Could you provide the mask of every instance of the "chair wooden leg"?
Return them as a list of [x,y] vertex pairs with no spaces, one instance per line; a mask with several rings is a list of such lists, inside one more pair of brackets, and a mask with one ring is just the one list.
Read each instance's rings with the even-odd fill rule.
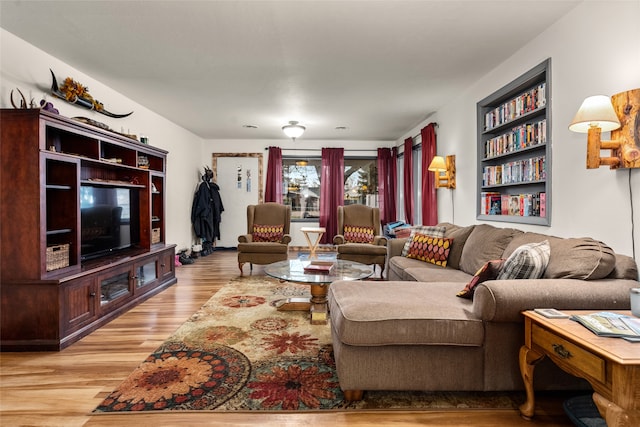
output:
[[363,396],[363,390],[344,390],[343,392],[345,400],[349,402],[362,400]]
[[238,263],[238,264],[240,271],[240,276],[243,276],[243,267],[244,263]]

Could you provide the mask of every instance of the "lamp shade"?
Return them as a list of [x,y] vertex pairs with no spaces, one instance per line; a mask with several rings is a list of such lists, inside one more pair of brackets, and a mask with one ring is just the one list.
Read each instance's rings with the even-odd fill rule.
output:
[[282,127],[283,132],[290,138],[295,139],[299,137],[303,134],[306,129],[304,126],[299,125],[297,121],[290,121],[289,124]]
[[568,130],[581,133],[587,133],[590,127],[598,127],[604,132],[617,129],[621,126],[610,99],[608,96],[601,95],[597,95],[586,98],[583,102],[570,125]]
[[428,168],[429,171],[439,172],[440,171],[445,171],[447,170],[445,161],[443,157],[441,156],[434,156]]

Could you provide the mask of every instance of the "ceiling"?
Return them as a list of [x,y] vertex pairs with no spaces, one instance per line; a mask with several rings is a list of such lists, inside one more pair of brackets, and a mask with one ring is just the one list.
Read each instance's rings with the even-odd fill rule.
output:
[[390,0],[314,1],[231,0],[227,1],[0,1],[1,27],[205,139],[283,139],[281,127],[294,119],[308,128],[302,139],[333,140],[397,140],[454,97],[581,2],[577,1]]

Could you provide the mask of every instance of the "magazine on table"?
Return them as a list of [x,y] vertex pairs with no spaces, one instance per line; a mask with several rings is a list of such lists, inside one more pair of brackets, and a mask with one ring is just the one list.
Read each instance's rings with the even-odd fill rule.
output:
[[578,322],[589,329],[598,336],[623,338],[632,342],[640,342],[640,318],[621,314],[603,311],[590,314],[580,315],[572,315],[571,319]]

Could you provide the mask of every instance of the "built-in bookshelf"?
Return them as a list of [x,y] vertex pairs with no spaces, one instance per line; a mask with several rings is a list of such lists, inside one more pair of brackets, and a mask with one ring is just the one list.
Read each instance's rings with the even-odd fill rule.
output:
[[543,62],[477,103],[477,157],[478,161],[477,176],[477,218],[481,220],[550,225],[551,179],[551,102],[550,71],[551,59]]

